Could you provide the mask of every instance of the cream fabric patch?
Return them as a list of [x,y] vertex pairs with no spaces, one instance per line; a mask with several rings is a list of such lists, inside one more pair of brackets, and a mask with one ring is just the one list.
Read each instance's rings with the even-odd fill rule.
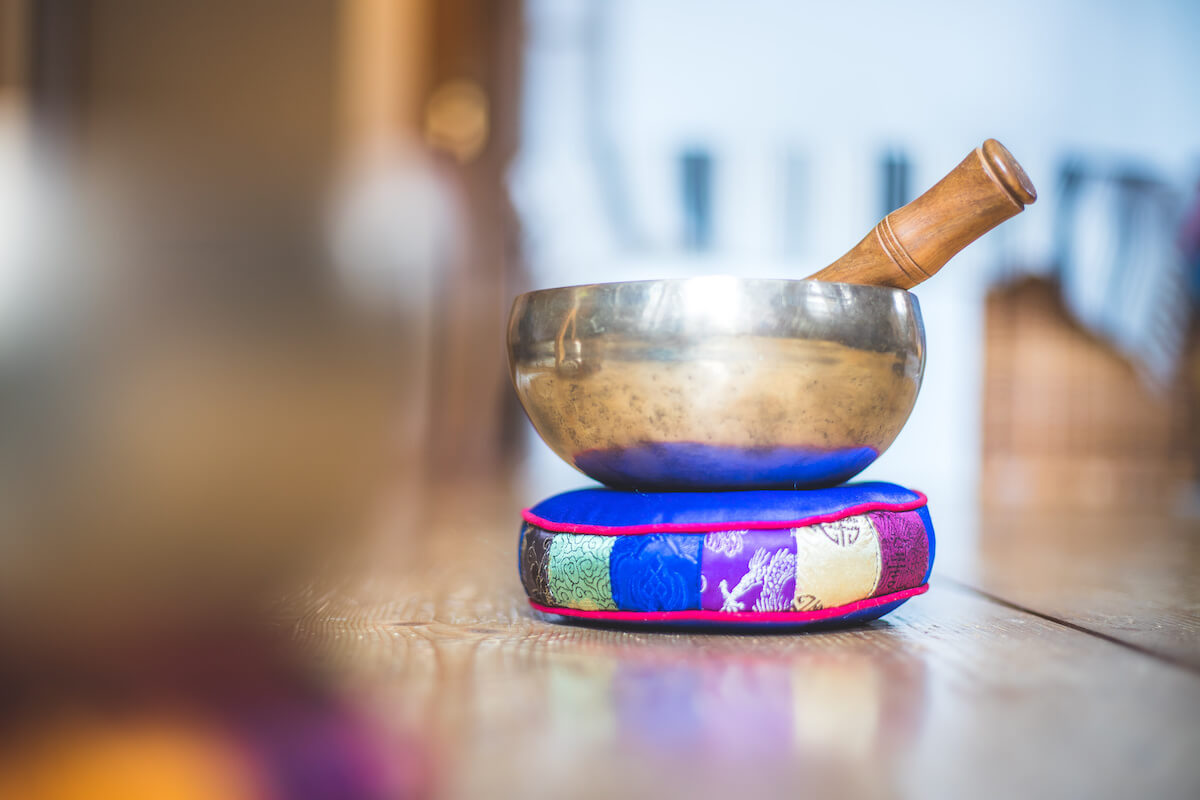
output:
[[834,607],[871,597],[878,582],[882,563],[879,538],[869,519],[866,515],[794,529],[797,551],[796,566],[797,576],[793,610],[808,611]]

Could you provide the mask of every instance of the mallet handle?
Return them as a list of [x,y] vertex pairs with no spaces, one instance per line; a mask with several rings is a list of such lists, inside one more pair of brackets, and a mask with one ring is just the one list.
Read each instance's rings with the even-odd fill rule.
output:
[[994,139],[989,139],[965,158],[957,167],[921,196],[889,214],[856,246],[840,258],[808,279],[816,280],[877,285],[908,289],[931,277],[958,252],[988,231],[1021,211],[1036,200],[1036,190],[1024,170],[1007,149]]

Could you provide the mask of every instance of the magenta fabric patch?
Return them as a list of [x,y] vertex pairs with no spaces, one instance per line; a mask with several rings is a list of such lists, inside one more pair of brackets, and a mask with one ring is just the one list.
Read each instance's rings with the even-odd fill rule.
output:
[[915,511],[899,512],[874,512],[868,515],[878,533],[880,541],[881,569],[875,595],[887,594],[922,583],[928,570],[929,560],[928,539],[924,523]]
[[790,610],[795,593],[796,573],[796,542],[791,530],[772,531],[721,531],[705,535],[701,557],[701,609],[730,612],[777,612]]

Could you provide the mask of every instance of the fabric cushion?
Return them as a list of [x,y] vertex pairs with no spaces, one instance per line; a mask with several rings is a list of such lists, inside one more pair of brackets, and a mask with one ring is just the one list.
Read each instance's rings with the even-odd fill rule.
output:
[[925,589],[934,556],[934,533],[923,494],[888,483],[860,483],[825,489],[688,493],[653,493],[591,488],[557,495],[524,512],[520,549],[520,575],[532,606],[539,612],[611,622],[758,625],[803,625],[877,618]]

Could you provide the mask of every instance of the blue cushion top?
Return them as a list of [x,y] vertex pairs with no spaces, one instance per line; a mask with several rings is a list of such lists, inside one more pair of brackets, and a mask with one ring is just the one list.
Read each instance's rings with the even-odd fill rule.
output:
[[529,510],[531,515],[559,526],[627,527],[632,526],[694,526],[698,528],[740,522],[787,522],[835,514],[854,507],[871,507],[880,511],[895,507],[915,508],[924,505],[924,495],[891,483],[879,482],[863,482],[821,489],[805,490],[765,490],[709,492],[646,492],[599,488],[574,490],[548,498]]

